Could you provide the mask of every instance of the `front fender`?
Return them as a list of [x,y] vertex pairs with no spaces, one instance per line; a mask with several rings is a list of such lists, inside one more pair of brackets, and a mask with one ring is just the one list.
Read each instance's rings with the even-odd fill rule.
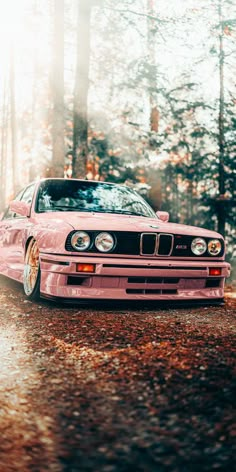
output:
[[51,223],[45,223],[31,227],[31,231],[29,231],[25,234],[24,243],[25,248],[27,247],[27,243],[32,237],[37,241],[40,252],[49,253],[54,253],[61,254],[66,253],[65,248],[65,242],[68,234],[73,228],[70,224],[62,222],[58,222],[56,225]]

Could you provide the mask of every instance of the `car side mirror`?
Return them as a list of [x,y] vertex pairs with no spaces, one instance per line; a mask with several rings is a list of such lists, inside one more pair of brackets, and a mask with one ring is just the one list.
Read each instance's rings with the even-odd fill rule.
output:
[[29,217],[30,215],[30,207],[31,205],[25,202],[21,201],[14,200],[12,201],[11,201],[9,206],[11,211],[22,216]]
[[168,222],[169,220],[169,213],[164,211],[157,211],[156,214],[159,219],[164,222]]

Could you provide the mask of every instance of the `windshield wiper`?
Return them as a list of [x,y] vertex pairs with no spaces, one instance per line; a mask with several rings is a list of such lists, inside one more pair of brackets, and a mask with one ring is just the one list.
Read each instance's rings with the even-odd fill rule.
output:
[[112,213],[123,214],[136,216],[140,216],[147,217],[147,215],[140,213],[134,212],[123,210],[116,210],[111,212],[114,212]]
[[73,207],[61,205],[54,205],[51,210],[54,211],[54,210],[63,211],[80,211],[89,212],[92,211],[84,208],[78,207]]
[[45,212],[50,211],[48,212],[59,211],[67,211],[80,212],[99,213],[120,214],[136,216],[148,217],[149,216],[141,213],[133,212],[125,210],[121,210],[103,209],[102,208],[98,209],[88,209],[80,207],[71,207],[64,205],[54,205],[53,207],[43,210],[41,210],[41,212]]
[[118,214],[123,214],[128,215],[139,216],[148,217],[148,216],[143,214],[129,211],[124,210],[120,210],[102,209],[98,209],[94,210],[89,210],[92,212],[96,213],[101,213]]

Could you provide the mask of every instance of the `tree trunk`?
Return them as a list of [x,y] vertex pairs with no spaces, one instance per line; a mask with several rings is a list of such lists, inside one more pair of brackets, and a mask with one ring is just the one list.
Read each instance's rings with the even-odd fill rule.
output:
[[52,141],[52,151],[53,171],[54,177],[64,177],[65,152],[64,139],[64,0],[54,0],[54,30],[53,53],[52,94],[53,92],[53,118]]
[[12,44],[10,54],[10,84],[9,82],[10,90],[10,118],[11,140],[11,147],[12,163],[11,161],[12,169],[12,184],[14,193],[17,191],[19,183],[18,178],[19,172],[17,168],[18,166],[16,145],[17,147],[17,139],[16,135],[17,131],[16,126],[16,117],[15,94],[15,74],[14,51]]
[[0,211],[4,211],[6,204],[6,179],[7,157],[7,141],[8,119],[8,104],[7,97],[6,93],[7,89],[6,81],[4,81],[3,100],[2,113],[1,142],[1,168],[0,173],[1,171],[0,186],[1,186],[0,191]]
[[[156,90],[157,86],[156,79],[156,26],[153,18],[155,15],[155,0],[147,0],[147,37],[148,45],[147,43],[148,53],[149,67],[150,71],[148,87],[149,91],[149,99],[150,113],[149,117],[150,131],[157,133],[159,128],[159,112],[157,106],[157,101]],[[160,172],[155,172],[151,178],[151,187],[150,196],[156,209],[160,209],[162,203],[161,180]]]
[[218,126],[219,128],[219,195],[220,193],[217,207],[218,211],[218,231],[224,235],[225,231],[225,224],[226,220],[225,215],[225,181],[224,160],[225,144],[224,121],[224,59],[223,36],[224,32],[223,29],[222,6],[221,0],[217,0],[219,1],[218,6],[219,28],[219,83],[220,87],[219,106]]
[[88,151],[88,145],[87,141],[88,133],[88,112],[87,107],[89,83],[90,42],[90,29],[91,7],[91,0],[80,0],[78,4],[77,46],[77,60],[75,82],[74,93],[73,130],[73,163],[72,161],[73,172],[72,177],[85,178],[86,174],[86,166]]
[[156,27],[153,18],[155,16],[154,5],[154,0],[147,0],[147,12],[148,16],[147,20],[148,52],[150,72],[149,79],[149,92],[150,114],[150,127],[151,131],[158,132],[159,122],[159,112],[157,107],[156,98],[156,50],[155,46],[156,42]]

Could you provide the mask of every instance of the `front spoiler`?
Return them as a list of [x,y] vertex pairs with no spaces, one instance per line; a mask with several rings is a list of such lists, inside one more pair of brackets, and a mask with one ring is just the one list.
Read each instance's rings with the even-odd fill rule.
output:
[[[153,260],[140,258],[135,259],[107,257],[101,257],[62,255],[40,254],[41,276],[41,295],[46,298],[56,299],[64,301],[90,300],[122,300],[145,301],[181,301],[194,302],[223,300],[225,278],[229,275],[230,265],[223,261],[214,261],[157,259]],[[210,279],[209,272],[210,267],[221,268],[221,275],[217,277],[219,283],[217,287],[206,287],[206,280]],[[79,273],[76,268],[78,263],[96,264],[96,273]],[[72,285],[68,284],[68,277],[76,277],[80,282]],[[178,283],[174,283],[173,279],[178,279]],[[139,282],[143,277],[143,283]]]
[[181,300],[180,298],[176,299],[160,300],[161,299],[131,300],[132,299],[122,300],[118,299],[114,301],[114,299],[111,300],[106,298],[105,299],[75,298],[67,298],[42,294],[41,293],[41,298],[55,303],[68,305],[71,306],[77,305],[82,306],[88,306],[94,307],[96,304],[96,309],[100,309],[111,308],[115,310],[122,309],[142,309],[145,307],[149,309],[165,309],[169,308],[173,309],[182,308],[189,308],[199,306],[225,306],[225,298],[205,298],[192,300],[190,299]]

